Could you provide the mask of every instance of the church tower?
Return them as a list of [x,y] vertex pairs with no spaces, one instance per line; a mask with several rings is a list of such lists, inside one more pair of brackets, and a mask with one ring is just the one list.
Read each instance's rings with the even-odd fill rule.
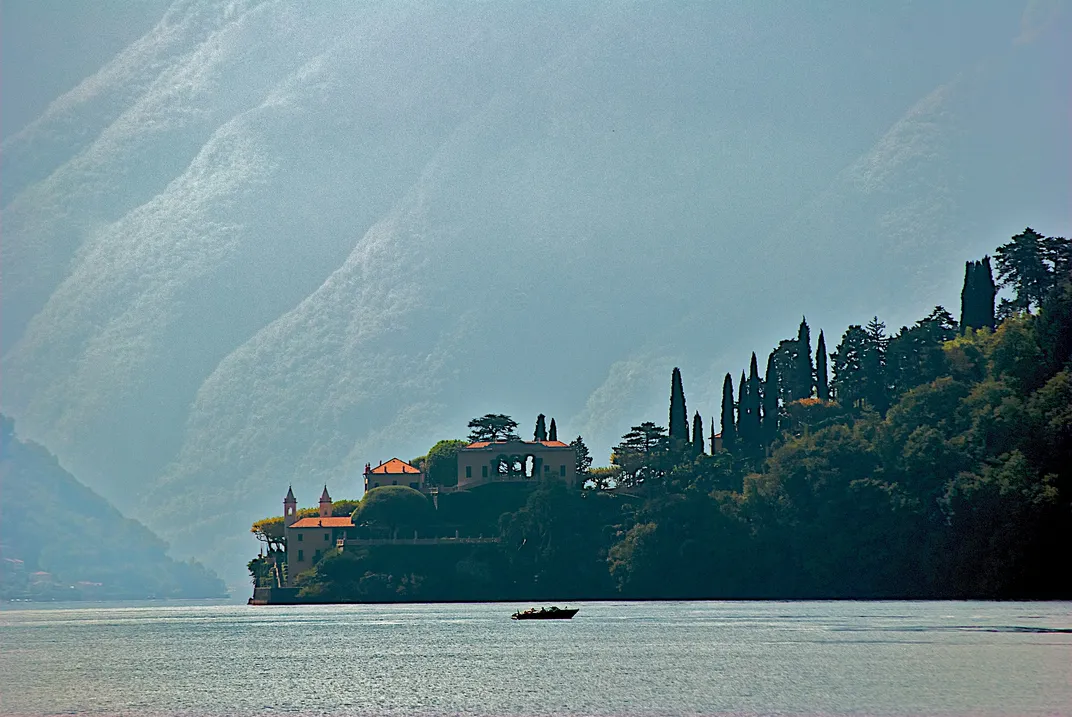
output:
[[287,528],[297,521],[297,502],[292,490],[292,487],[288,487],[288,492],[283,502],[284,508],[284,527]]
[[319,518],[331,517],[332,513],[332,501],[325,484],[319,503]]

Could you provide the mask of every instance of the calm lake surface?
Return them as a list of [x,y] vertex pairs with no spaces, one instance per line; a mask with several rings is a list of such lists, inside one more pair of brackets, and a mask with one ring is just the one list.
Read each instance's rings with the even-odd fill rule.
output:
[[581,603],[574,621],[511,622],[514,604],[266,607],[191,605],[68,606],[61,609],[6,608],[0,612],[0,712],[6,715],[617,715],[1072,715],[1072,603],[766,602],[690,602],[682,603]]

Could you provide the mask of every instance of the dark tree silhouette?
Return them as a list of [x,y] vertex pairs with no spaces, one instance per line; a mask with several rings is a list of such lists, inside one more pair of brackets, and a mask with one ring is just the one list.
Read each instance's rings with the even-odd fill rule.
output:
[[796,398],[806,398],[811,397],[813,391],[814,377],[814,366],[812,360],[810,338],[810,328],[803,317],[798,329],[798,334],[796,342],[797,353],[796,358],[797,364],[793,379],[795,383],[794,392]]
[[556,423],[554,418],[552,416],[551,420],[547,438],[547,440],[552,441],[558,441],[558,432]]
[[591,467],[593,461],[588,448],[579,434],[577,438],[571,441],[570,445],[574,450],[576,457],[576,471],[578,476],[587,476]]
[[763,406],[762,427],[765,445],[769,445],[778,437],[779,417],[779,379],[775,361],[777,352],[773,351],[768,355],[763,386]]
[[701,416],[698,411],[694,414],[692,429],[692,450],[695,455],[702,455],[705,453],[704,446],[703,425]]
[[683,443],[689,441],[689,430],[687,420],[687,413],[681,375],[679,368],[675,367],[672,372],[672,379],[669,415],[669,436],[672,442],[677,441]]
[[537,417],[534,434],[534,441],[544,441],[548,440],[548,434],[545,421],[545,415],[541,413]]
[[[721,422],[722,444],[723,449],[730,452],[734,450],[736,442],[736,429],[734,413],[734,403],[732,377],[728,372],[724,380],[721,408]],[[714,446],[712,442],[712,453],[714,453]],[[712,433],[714,424],[712,420]]]
[[828,401],[830,397],[827,370],[827,364],[828,358],[824,335],[821,329],[817,343],[815,368],[817,397],[824,401]]
[[486,414],[482,417],[473,419],[467,424],[470,431],[469,438],[470,442],[483,441],[512,440],[518,440],[520,436],[516,434],[517,423],[506,414]]

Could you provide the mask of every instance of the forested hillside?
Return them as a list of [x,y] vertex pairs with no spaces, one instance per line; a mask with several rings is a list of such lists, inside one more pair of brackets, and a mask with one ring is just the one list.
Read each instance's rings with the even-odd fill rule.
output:
[[406,529],[435,530],[437,522],[475,531],[497,531],[501,544],[472,550],[397,547],[330,554],[300,580],[306,595],[318,599],[700,598],[705,597],[828,598],[1069,598],[1072,593],[1067,551],[1072,542],[1072,243],[1026,230],[995,251],[996,278],[989,257],[967,263],[960,320],[941,307],[890,336],[879,319],[849,327],[829,354],[822,331],[814,354],[807,322],[771,352],[761,379],[755,354],[735,396],[731,376],[726,376],[719,436],[704,434],[699,411],[689,425],[682,373],[672,370],[668,429],[650,420],[632,427],[613,451],[613,466],[589,470],[580,451],[577,468],[588,476],[588,489],[580,493],[553,482],[503,502],[503,487],[489,486],[442,497],[440,512],[416,511]]
[[48,451],[36,443],[20,441],[14,434],[14,422],[0,415],[0,594],[1,598],[59,599],[63,600],[133,598],[195,598],[223,596],[227,592],[221,580],[197,562],[177,562],[166,555],[167,545],[139,522],[124,517],[117,509],[65,471]]
[[[839,4],[817,14],[804,4],[695,2],[281,2],[270,0],[175,0],[150,29],[4,141],[0,150],[0,371],[0,409],[90,488],[167,540],[238,580],[251,543],[235,529],[274,509],[290,482],[301,496],[329,484],[355,496],[365,461],[427,450],[427,441],[488,410],[516,415],[554,404],[560,425],[586,437],[599,463],[631,422],[663,412],[665,369],[681,366],[693,401],[716,394],[727,366],[807,315],[832,331],[877,313],[898,325],[953,297],[942,292],[966,255],[978,256],[1028,221],[1064,226],[1070,197],[1069,8],[1025,13],[1025,1]],[[122,15],[100,3],[83,33],[109,33]],[[3,93],[33,84],[49,53],[39,55]]]

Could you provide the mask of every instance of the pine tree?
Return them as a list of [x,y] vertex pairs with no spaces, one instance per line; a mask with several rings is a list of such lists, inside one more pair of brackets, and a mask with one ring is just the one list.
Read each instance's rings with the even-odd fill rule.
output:
[[552,441],[558,441],[557,428],[556,423],[554,418],[551,418],[550,427],[548,432],[548,436],[547,440]]
[[589,450],[583,440],[582,436],[578,435],[576,439],[569,444],[574,450],[576,458],[576,472],[578,476],[587,476],[591,467],[593,460],[590,455]]
[[827,353],[823,331],[821,329],[817,343],[815,371],[816,379],[816,389],[818,398],[826,402],[830,399],[827,368]]
[[687,413],[681,375],[679,368],[675,367],[672,373],[672,380],[669,415],[669,434],[672,444],[676,441],[683,443],[689,441],[689,431],[687,421]]
[[798,328],[797,347],[797,366],[794,378],[796,385],[794,392],[797,398],[810,398],[813,391],[815,369],[812,360],[810,337],[810,329],[804,316]]
[[547,431],[545,423],[545,415],[541,413],[537,418],[534,434],[534,441],[544,441],[548,440],[547,435]]
[[[734,450],[736,442],[736,428],[734,418],[734,406],[732,376],[727,373],[724,380],[721,409],[721,432],[723,449],[730,452]],[[714,453],[714,445],[712,441],[712,453]],[[714,424],[712,420],[712,433]]]
[[763,387],[763,409],[762,426],[765,444],[769,445],[778,437],[779,409],[778,405],[779,387],[779,379],[775,363],[776,351],[772,351],[768,356]]
[[705,453],[704,447],[703,424],[701,416],[698,411],[694,414],[692,429],[692,448],[694,455],[699,456]]
[[1044,298],[1053,282],[1053,270],[1047,262],[1044,237],[1029,227],[1020,234],[1013,237],[1010,242],[1000,247],[994,252],[1001,286],[1011,286],[1015,291],[1015,299],[1003,302],[1003,313],[1009,313],[1013,311],[1030,311],[1033,306],[1038,306]]

